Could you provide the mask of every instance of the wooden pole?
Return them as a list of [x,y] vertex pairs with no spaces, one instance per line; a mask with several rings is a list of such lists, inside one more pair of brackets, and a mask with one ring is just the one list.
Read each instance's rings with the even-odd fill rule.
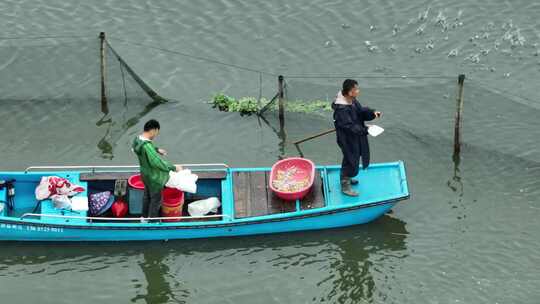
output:
[[283,85],[284,77],[281,75],[279,75],[278,78],[278,93],[279,111],[279,115],[280,125],[284,118],[284,93],[283,89],[284,89]]
[[280,158],[284,157],[285,153],[285,149],[286,137],[287,137],[284,124],[285,124],[284,115],[284,77],[280,74],[278,77],[278,91],[279,113],[279,131],[278,136],[281,140],[279,145],[280,155],[281,153]]
[[101,110],[104,114],[108,114],[109,111],[108,106],[106,94],[105,79],[106,76],[105,73],[106,58],[105,57],[105,32],[100,32],[99,36],[100,40],[100,65],[101,87]]
[[456,101],[455,125],[454,132],[454,153],[453,157],[455,159],[459,158],[461,147],[461,135],[463,108],[463,95],[465,75],[461,73],[458,77],[458,93]]

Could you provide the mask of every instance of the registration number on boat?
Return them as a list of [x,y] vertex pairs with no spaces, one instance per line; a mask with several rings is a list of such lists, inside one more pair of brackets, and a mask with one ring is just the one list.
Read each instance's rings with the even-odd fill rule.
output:
[[37,232],[64,232],[62,228],[51,227],[33,226],[26,225],[8,224],[3,223],[1,224],[0,225],[0,229],[7,229],[23,231],[23,230]]

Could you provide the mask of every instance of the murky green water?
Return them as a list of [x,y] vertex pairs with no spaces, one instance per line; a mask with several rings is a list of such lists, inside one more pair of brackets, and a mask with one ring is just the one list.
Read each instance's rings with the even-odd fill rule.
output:
[[[368,225],[328,231],[226,239],[117,244],[34,244],[4,243],[0,245],[0,296],[6,301],[21,303],[110,303],[314,303],[539,303],[540,165],[540,127],[537,117],[540,101],[537,85],[540,72],[540,5],[533,1],[446,2],[442,1],[375,2],[279,1],[155,2],[129,1],[5,1],[0,4],[3,37],[67,34],[95,36],[105,30],[112,45],[148,84],[173,102],[151,108],[144,104],[111,104],[111,113],[103,118],[97,99],[36,100],[3,98],[0,112],[1,170],[16,170],[31,165],[60,164],[130,164],[136,161],[128,146],[146,118],[157,118],[163,123],[159,141],[176,163],[225,162],[237,167],[271,165],[279,156],[297,154],[291,141],[331,127],[330,113],[288,113],[284,133],[280,133],[274,112],[268,113],[265,120],[212,110],[205,102],[219,90],[238,96],[259,96],[259,74],[196,60],[124,42],[130,41],[215,59],[271,73],[290,75],[355,75],[363,89],[362,101],[386,113],[380,122],[387,132],[371,141],[374,162],[405,160],[412,194],[411,200],[399,204],[392,213]],[[1,94],[48,92],[70,85],[72,77],[43,71],[43,87],[18,85],[8,65],[17,54],[0,57]],[[463,153],[459,164],[452,161],[452,126],[458,73],[466,73]],[[341,79],[287,78],[289,94],[319,100],[336,93]],[[302,145],[305,155],[319,163],[340,163],[333,135]],[[453,78],[370,79],[358,76],[389,75],[445,75]],[[276,91],[276,77],[264,74],[262,94],[269,99]],[[59,67],[57,71],[81,70],[74,55],[73,66]]]

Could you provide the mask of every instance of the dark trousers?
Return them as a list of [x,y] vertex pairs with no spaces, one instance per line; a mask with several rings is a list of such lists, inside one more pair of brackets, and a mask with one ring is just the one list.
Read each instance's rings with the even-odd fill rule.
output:
[[348,133],[338,129],[337,136],[337,142],[342,152],[343,156],[341,167],[341,177],[350,178],[355,177],[359,171],[360,159],[362,159],[362,166],[365,170],[369,165],[370,160],[369,147],[367,136]]
[[350,178],[354,177],[358,174],[361,155],[361,146],[360,141],[356,138],[349,138],[342,136],[341,140],[342,141],[338,140],[338,144],[342,152],[343,156],[341,167],[341,178]]
[[145,187],[143,198],[143,216],[148,217],[159,217],[160,215],[160,210],[162,202],[162,198],[161,191],[157,192],[151,192]]
[[359,170],[359,158],[355,158],[347,157],[345,153],[343,153],[343,159],[341,165],[341,170],[340,175],[341,179],[350,178],[354,177],[358,174]]

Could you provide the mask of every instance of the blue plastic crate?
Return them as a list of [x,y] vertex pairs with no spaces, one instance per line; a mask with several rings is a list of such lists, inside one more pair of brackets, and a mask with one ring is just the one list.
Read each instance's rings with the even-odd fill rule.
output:
[[128,198],[129,213],[139,215],[137,214],[142,214],[142,206],[143,200],[144,190],[137,189],[132,187],[129,187],[129,200]]

